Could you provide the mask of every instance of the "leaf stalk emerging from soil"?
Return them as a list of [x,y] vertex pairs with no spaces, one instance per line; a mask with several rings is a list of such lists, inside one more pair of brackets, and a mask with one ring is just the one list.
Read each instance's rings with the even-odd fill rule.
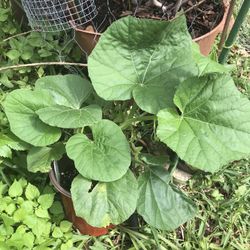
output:
[[127,120],[123,123],[120,126],[121,129],[124,130],[129,127],[132,123],[144,121],[151,121],[156,119],[156,116],[152,115],[150,117],[150,115],[148,116],[141,116],[133,118]]

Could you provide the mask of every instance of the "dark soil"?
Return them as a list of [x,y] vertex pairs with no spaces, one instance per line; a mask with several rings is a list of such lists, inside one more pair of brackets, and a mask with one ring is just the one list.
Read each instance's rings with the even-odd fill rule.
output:
[[63,188],[69,192],[70,192],[71,184],[73,180],[78,174],[78,173],[74,166],[74,162],[67,157],[66,156],[59,160],[58,165],[60,176],[60,184]]
[[[98,12],[97,17],[93,20],[93,24],[94,28],[97,32],[103,32],[111,23],[120,18],[124,16],[131,15],[138,17],[151,18],[156,19],[167,20],[171,20],[175,16],[176,8],[176,4],[177,0],[159,0],[166,8],[165,12],[161,7],[148,6],[148,0],[138,0],[138,6],[131,4],[132,0],[95,0]],[[187,19],[187,23],[190,34],[194,38],[201,36],[207,33],[213,29],[222,19],[224,13],[223,8],[222,2],[219,0],[182,0],[182,6],[178,9],[184,11]]]
[[[74,162],[66,156],[64,156],[60,161],[59,159],[58,165],[60,177],[60,183],[59,183],[66,191],[70,192],[71,185],[73,181],[74,178],[79,174],[75,167]],[[92,185],[89,191],[90,193],[98,183],[97,181],[92,181]]]

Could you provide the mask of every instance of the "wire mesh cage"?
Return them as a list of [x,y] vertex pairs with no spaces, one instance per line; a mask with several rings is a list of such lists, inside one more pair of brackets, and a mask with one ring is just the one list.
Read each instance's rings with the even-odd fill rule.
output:
[[97,14],[96,6],[94,0],[22,0],[23,7],[29,20],[30,26],[35,30],[40,30],[44,32],[54,32],[66,30],[74,28],[85,24],[92,20]]

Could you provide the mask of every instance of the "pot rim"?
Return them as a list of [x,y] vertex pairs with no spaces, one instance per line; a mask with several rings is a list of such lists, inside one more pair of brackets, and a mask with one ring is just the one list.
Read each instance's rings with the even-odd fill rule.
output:
[[229,8],[229,1],[227,0],[223,0],[224,12],[223,17],[219,24],[215,27],[209,32],[203,35],[193,39],[193,41],[197,42],[198,41],[202,40],[208,37],[212,34],[217,32],[220,28],[222,32],[222,30],[227,16]]
[[49,177],[51,182],[57,191],[69,198],[71,198],[71,196],[70,192],[69,192],[63,188],[57,180],[55,175],[54,168],[58,168],[58,163],[57,161],[53,161],[53,166],[50,172],[49,173]]
[[[192,40],[196,42],[199,41],[207,37],[216,32],[217,32],[217,30],[221,28],[221,27],[225,21],[228,11],[229,7],[229,1],[227,0],[222,0],[224,8],[224,12],[223,17],[220,23],[209,32]],[[74,27],[74,29],[75,31],[83,33],[97,36],[101,36],[103,34],[101,33],[92,31],[88,31],[78,27]]]

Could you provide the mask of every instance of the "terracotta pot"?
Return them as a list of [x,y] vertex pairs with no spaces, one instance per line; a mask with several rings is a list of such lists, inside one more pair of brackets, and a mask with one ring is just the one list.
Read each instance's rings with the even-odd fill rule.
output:
[[[224,4],[224,13],[223,17],[221,21],[213,30],[208,33],[193,40],[199,44],[201,53],[206,56],[209,54],[216,38],[219,33],[222,32],[225,22],[226,18],[229,8],[229,4],[227,0],[223,0]],[[85,30],[81,28],[75,28],[76,34],[76,40],[81,49],[83,50],[89,55],[94,48],[99,39],[102,33],[98,33],[90,30]]]
[[[221,33],[223,30],[228,12],[229,10],[229,3],[227,0],[223,0],[224,6],[224,13],[223,17],[221,21],[213,30],[208,33],[207,33],[204,35],[194,39],[192,40],[199,44],[200,50],[203,55],[208,56],[211,51],[215,40],[219,33]],[[231,27],[233,26],[231,25],[230,25]]]
[[15,19],[22,28],[28,28],[28,20],[26,16],[25,12],[21,6],[22,6],[21,1],[15,0],[10,0],[11,4],[12,13]]
[[85,220],[81,218],[76,216],[71,197],[71,194],[62,187],[57,180],[53,169],[52,169],[49,174],[50,179],[56,190],[60,193],[65,212],[66,218],[73,223],[73,224],[81,233],[85,235],[98,236],[104,235],[108,233],[108,229],[112,228],[115,226],[110,226],[106,228],[100,228],[94,227],[88,224]]
[[75,37],[79,47],[88,54],[89,56],[92,51],[97,43],[101,35],[101,33],[98,33],[93,31],[89,31],[85,29],[85,30],[81,28],[75,28]]

